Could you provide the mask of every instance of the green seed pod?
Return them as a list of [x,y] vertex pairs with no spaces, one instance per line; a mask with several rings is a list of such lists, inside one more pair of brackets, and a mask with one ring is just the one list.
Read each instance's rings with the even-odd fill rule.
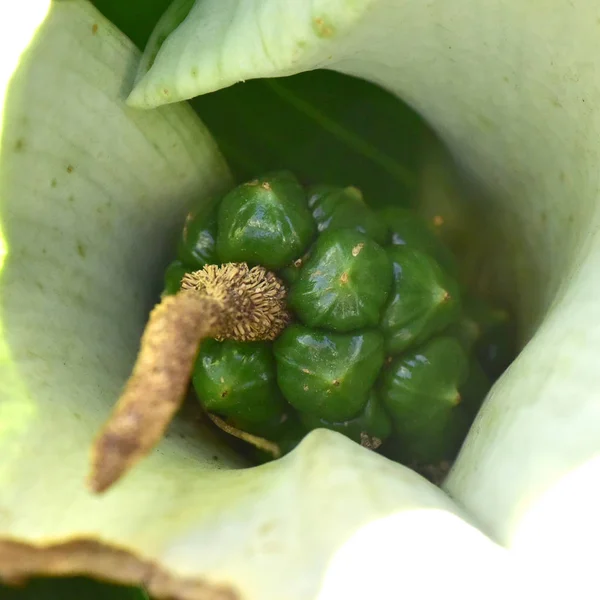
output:
[[277,382],[286,399],[296,409],[330,421],[341,421],[355,417],[364,408],[384,360],[383,339],[378,331],[368,331],[352,334],[336,334],[317,331],[298,325],[290,325],[273,344],[277,367]]
[[296,259],[290,264],[279,271],[278,275],[289,287],[298,280],[302,268],[309,258],[311,249],[309,248],[302,256]]
[[381,245],[387,244],[389,237],[389,231],[384,221],[365,203],[361,191],[355,187],[343,187],[320,185],[310,189],[308,195],[308,203],[318,227],[319,232],[343,229],[353,229],[366,235]]
[[392,268],[389,258],[381,246],[363,234],[352,230],[337,230],[320,234],[307,262],[302,266],[299,276],[291,286],[288,302],[303,323],[311,327],[320,327],[343,332],[377,325],[392,284]]
[[399,442],[405,453],[405,460],[425,464],[437,464],[442,460],[452,458],[467,431],[469,420],[466,413],[460,405],[461,401],[459,390],[467,378],[468,360],[459,342],[451,337],[437,337],[413,352],[398,357],[385,368],[382,374],[380,392],[383,403],[392,418]]
[[[206,340],[202,345],[193,373],[193,386],[202,404],[208,411],[247,425],[281,420],[286,410],[286,405],[277,387],[275,365],[271,349],[268,343]],[[252,431],[258,434],[264,433]]]
[[307,205],[304,191],[294,176],[285,170],[252,181],[239,186],[227,194],[221,202],[218,215],[218,231],[216,245],[218,255],[223,262],[245,262],[251,265],[260,265],[273,270],[282,269],[303,253],[313,239],[316,228]]
[[217,228],[217,212],[214,207],[208,214],[206,209],[203,207],[195,213],[191,213],[186,220],[181,238],[178,243],[177,250],[177,255],[180,260],[191,267],[190,271],[198,270],[202,268],[207,264],[214,264],[218,262],[215,248]]
[[386,352],[390,354],[397,354],[404,351],[410,347],[423,342],[434,334],[443,330],[460,317],[460,302],[459,287],[456,281],[442,270],[434,259],[420,251],[401,246],[393,246],[387,250],[393,265],[394,281],[389,303],[386,307],[379,327],[385,336]]
[[381,404],[376,392],[372,389],[365,407],[359,415],[350,420],[334,422],[325,420],[308,413],[300,413],[300,418],[303,424],[310,430],[323,428],[339,432],[361,445],[375,449],[392,434],[392,421]]
[[172,261],[164,272],[164,288],[162,294],[164,296],[176,294],[181,288],[181,283],[185,274],[193,270],[179,260]]
[[216,427],[227,434],[236,448],[258,462],[266,462],[292,450],[312,428],[332,429],[365,446],[400,461],[438,481],[449,465],[491,385],[512,358],[515,346],[513,324],[509,316],[459,288],[456,261],[427,221],[412,211],[395,207],[373,212],[356,188],[320,184],[305,192],[291,172],[278,171],[236,187],[210,210],[203,208],[188,218],[175,261],[166,269],[164,296],[175,294],[186,271],[182,295],[166,299],[153,318],[173,315],[169,349],[176,365],[194,358],[196,336],[202,339],[193,374],[193,386]]
[[384,221],[391,232],[391,244],[419,250],[435,259],[445,270],[455,276],[457,272],[457,264],[453,255],[436,234],[433,228],[421,216],[410,210],[398,207],[386,207],[377,212],[378,216]]

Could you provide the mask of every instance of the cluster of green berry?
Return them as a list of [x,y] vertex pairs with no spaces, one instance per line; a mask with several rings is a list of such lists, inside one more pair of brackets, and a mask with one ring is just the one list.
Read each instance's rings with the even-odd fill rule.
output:
[[230,191],[211,208],[189,216],[177,248],[177,259],[166,269],[164,295],[178,293],[184,275],[211,264],[242,263],[265,266],[285,283],[292,321],[274,342],[203,341],[194,369],[193,386],[202,405],[237,429],[274,441],[284,453],[292,449],[308,431],[319,427],[335,430],[372,449],[394,448],[395,458],[412,465],[434,465],[454,457],[493,379],[503,370],[508,361],[508,314],[472,297],[458,284],[455,258],[420,216],[403,208],[371,209],[358,189],[323,185],[305,189],[290,172],[281,171],[247,182]]

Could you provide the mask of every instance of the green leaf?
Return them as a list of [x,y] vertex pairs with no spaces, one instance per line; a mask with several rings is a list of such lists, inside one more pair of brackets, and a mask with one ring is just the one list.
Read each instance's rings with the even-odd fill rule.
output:
[[292,168],[305,185],[324,183],[342,186],[353,185],[362,191],[367,202],[374,205],[397,204],[407,205],[413,202],[416,194],[420,139],[426,129],[420,117],[399,100],[375,85],[330,71],[315,71],[291,77],[245,82],[215,93],[195,98],[190,102],[211,130],[237,178],[245,179],[268,169]]
[[[417,169],[421,158],[420,139],[429,130],[421,117],[396,97],[373,83],[331,71],[314,71],[289,77],[245,82],[209,95],[194,98],[191,103],[211,131],[238,181],[244,181],[266,171],[292,168],[304,184],[325,183],[342,186],[353,185],[360,189],[369,203],[379,205],[414,203],[417,192]],[[139,1],[95,0],[94,4],[142,48],[148,40],[153,26],[170,4],[167,0],[156,0],[142,5]]]
[[125,2],[121,0],[93,0],[92,3],[118,28],[128,36],[139,49],[143,49],[147,42],[157,22],[171,4],[173,0],[130,0]]
[[74,578],[47,578],[35,579],[22,586],[12,587],[0,584],[0,599],[5,600],[149,600],[148,594],[143,590],[138,588],[119,586],[80,577]]

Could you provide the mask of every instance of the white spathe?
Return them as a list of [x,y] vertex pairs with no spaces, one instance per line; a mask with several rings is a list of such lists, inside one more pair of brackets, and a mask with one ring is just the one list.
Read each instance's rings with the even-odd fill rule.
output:
[[[0,19],[1,40],[16,32],[20,35],[4,56],[2,128],[0,142],[0,224],[3,260],[0,283],[0,575],[8,568],[6,542],[19,542],[42,550],[75,540],[92,540],[135,556],[142,565],[136,570],[101,570],[101,559],[85,561],[86,572],[147,585],[152,594],[166,574],[182,580],[180,598],[207,598],[211,583],[249,600],[309,600],[317,597],[326,577],[323,599],[348,583],[339,579],[339,565],[355,554],[355,540],[381,519],[407,517],[394,542],[412,570],[411,554],[428,535],[431,544],[454,545],[461,530],[470,555],[491,558],[505,552],[463,520],[464,512],[443,492],[413,472],[364,449],[335,432],[315,431],[285,459],[250,470],[195,420],[178,419],[157,449],[106,495],[94,496],[85,486],[91,441],[112,407],[131,368],[147,312],[160,290],[162,273],[187,208],[232,185],[230,175],[208,132],[189,108],[180,104],[142,112],[124,104],[139,58],[131,43],[84,0],[60,0],[19,5],[20,28],[11,26],[18,16]],[[37,563],[37,571],[80,572],[82,562]],[[388,546],[365,548],[372,560],[388,557]],[[371,578],[368,571],[354,573],[357,591]],[[452,532],[437,527],[440,518],[452,519]],[[431,513],[433,519],[423,522],[419,515]],[[211,598],[232,598],[215,591]]]
[[[494,0],[476,4],[469,0],[297,0],[283,5],[275,0],[205,0],[196,2],[177,29],[166,19],[157,28],[171,34],[161,48],[149,48],[157,59],[144,63],[129,101],[134,106],[151,107],[215,90],[249,78],[279,76],[315,68],[329,68],[368,79],[389,89],[421,112],[448,146],[470,184],[481,196],[486,217],[496,228],[494,259],[499,277],[516,301],[526,344],[517,361],[493,389],[444,487],[498,540],[512,548],[522,560],[543,562],[540,557],[552,555],[552,564],[565,564],[567,575],[597,594],[598,588],[585,557],[600,537],[600,526],[595,503],[586,501],[600,485],[600,471],[592,466],[583,468],[600,454],[600,370],[596,367],[600,348],[600,247],[599,232],[600,96],[600,8],[590,0],[533,2]],[[542,538],[529,534],[535,528],[546,533]],[[577,487],[584,495],[566,492]],[[572,518],[578,526],[565,526]]]
[[[328,66],[387,86],[422,112],[446,142],[483,199],[489,219],[497,225],[498,271],[517,299],[525,333],[534,334],[516,363],[495,388],[473,430],[446,487],[459,504],[415,474],[331,432],[314,431],[289,457],[249,471],[196,424],[179,420],[153,454],[107,495],[95,498],[85,488],[89,444],[117,396],[133,362],[142,327],[178,226],[188,206],[231,184],[230,176],[207,131],[186,106],[140,112],[123,104],[138,57],[131,44],[84,0],[34,1],[20,14],[19,30],[0,8],[0,40],[18,31],[23,37],[3,54],[3,105],[0,153],[0,221],[3,261],[0,282],[0,538],[46,546],[77,538],[99,540],[157,564],[172,575],[224,585],[248,600],[363,598],[369,588],[382,596],[428,598],[441,594],[441,579],[462,598],[492,597],[500,590],[510,598],[560,595],[581,598],[598,589],[588,555],[600,533],[593,490],[600,487],[596,456],[600,447],[597,374],[598,326],[598,150],[598,8],[589,0],[549,0],[543,5],[512,0],[486,2],[399,0],[203,0],[164,44],[148,73],[141,72],[129,103],[146,109],[248,79]],[[473,527],[478,523],[511,549],[502,548]],[[517,585],[513,573],[534,575],[529,584]],[[178,19],[171,12],[160,27],[168,31]],[[546,558],[562,569],[543,570]]]

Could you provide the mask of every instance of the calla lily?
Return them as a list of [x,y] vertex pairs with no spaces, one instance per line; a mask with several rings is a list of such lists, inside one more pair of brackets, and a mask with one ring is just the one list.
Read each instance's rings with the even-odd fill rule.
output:
[[[129,41],[84,0],[31,1],[27,9],[0,21],[15,34],[2,65],[3,105],[0,156],[0,224],[2,231],[0,376],[0,576],[12,580],[40,573],[84,573],[125,583],[144,584],[152,595],[180,598],[323,599],[381,594],[427,598],[454,590],[463,597],[567,594],[581,598],[598,590],[593,571],[600,530],[600,407],[595,359],[599,339],[596,272],[600,266],[598,191],[598,69],[593,59],[600,48],[598,9],[589,0],[551,1],[543,8],[513,0],[495,0],[476,7],[466,0],[426,3],[409,0],[295,0],[284,5],[276,0],[205,0],[176,2],[160,22],[141,61]],[[286,458],[251,469],[199,424],[179,418],[157,450],[105,496],[93,496],[85,486],[88,447],[127,377],[177,226],[189,205],[232,185],[228,170],[207,130],[180,101],[252,78],[282,76],[317,68],[332,69],[379,83],[417,108],[447,144],[474,198],[474,206],[492,226],[488,255],[498,285],[515,300],[524,350],[491,391],[442,490],[402,466],[375,455],[332,432],[314,431]]]

